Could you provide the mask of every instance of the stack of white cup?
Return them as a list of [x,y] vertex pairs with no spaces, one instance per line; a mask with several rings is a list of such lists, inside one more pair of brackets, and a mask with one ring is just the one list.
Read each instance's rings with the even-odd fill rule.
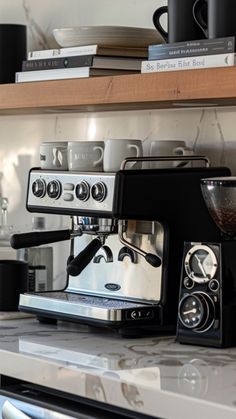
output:
[[[43,142],[40,146],[40,161],[41,169],[54,170],[60,170],[98,172],[104,171],[107,172],[115,172],[119,170],[122,162],[126,157],[142,157],[143,154],[142,141],[134,139],[108,139],[105,141],[79,141],[57,142]],[[132,162],[127,165],[127,168],[132,169],[141,168],[140,163]]]
[[[128,157],[135,158],[143,157],[143,144],[141,140],[135,139],[108,139],[104,141],[80,141],[42,142],[40,146],[40,164],[42,169],[53,170],[85,171],[90,172],[115,172],[119,170],[123,161]],[[147,154],[149,156],[171,156],[175,157],[180,156],[189,156],[193,155],[193,150],[187,147],[185,141],[169,140],[156,140],[150,142],[150,147]],[[178,167],[186,165],[188,161],[175,160],[177,161],[155,161],[142,165],[140,161],[128,162],[125,169],[134,169],[149,168],[153,169]]]

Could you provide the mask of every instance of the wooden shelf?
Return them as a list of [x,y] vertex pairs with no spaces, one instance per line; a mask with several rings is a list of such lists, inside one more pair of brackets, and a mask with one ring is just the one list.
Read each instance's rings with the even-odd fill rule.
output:
[[160,73],[127,75],[119,76],[49,81],[0,85],[0,115],[16,114],[72,112],[119,110],[161,109],[168,108],[218,106],[236,106],[236,66],[226,68],[217,68]]

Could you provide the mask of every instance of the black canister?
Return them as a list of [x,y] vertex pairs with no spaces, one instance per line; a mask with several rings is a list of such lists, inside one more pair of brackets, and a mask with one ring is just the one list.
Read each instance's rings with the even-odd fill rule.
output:
[[0,260],[0,311],[17,311],[19,302],[19,295],[22,293],[27,292],[28,288],[28,265],[26,262],[14,260]]
[[17,24],[0,24],[0,83],[15,83],[15,73],[22,70],[22,61],[26,59],[27,51],[27,30],[25,25]]

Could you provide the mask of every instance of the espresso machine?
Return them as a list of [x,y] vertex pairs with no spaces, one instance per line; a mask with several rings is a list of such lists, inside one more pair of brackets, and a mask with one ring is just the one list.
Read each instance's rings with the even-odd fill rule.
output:
[[221,232],[220,240],[214,241],[186,242],[184,246],[184,254],[182,268],[178,315],[178,321],[177,338],[180,343],[186,343],[217,347],[225,347],[236,346],[236,330],[235,326],[236,316],[236,177],[216,177],[201,179],[201,187],[203,196],[210,215]]
[[64,240],[71,240],[71,250],[67,262],[67,284],[64,289],[41,292],[31,292],[20,295],[19,310],[36,314],[40,322],[63,320],[74,321],[94,326],[113,328],[121,334],[137,336],[151,330],[157,333],[175,333],[177,320],[179,285],[180,279],[183,243],[191,238],[218,241],[220,234],[205,205],[200,188],[200,179],[211,176],[230,176],[229,169],[222,167],[211,167],[207,158],[199,156],[184,156],[177,159],[203,163],[204,167],[182,167],[167,169],[151,169],[127,170],[127,163],[134,161],[147,162],[151,160],[175,160],[175,157],[156,157],[128,158],[122,163],[121,170],[115,173],[58,171],[31,169],[28,178],[27,209],[31,212],[69,215],[71,219],[71,229],[47,232],[18,234],[12,236],[11,243],[14,248],[27,247]]

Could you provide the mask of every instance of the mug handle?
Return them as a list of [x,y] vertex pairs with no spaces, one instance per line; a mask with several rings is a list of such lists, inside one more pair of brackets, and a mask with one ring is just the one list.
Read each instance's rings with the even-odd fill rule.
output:
[[189,156],[194,154],[193,150],[191,148],[178,146],[174,150],[174,154],[176,155],[180,155],[184,156],[187,155]]
[[193,5],[192,13],[195,21],[200,28],[203,32],[207,39],[208,37],[208,32],[207,19],[206,21],[203,15],[204,9],[207,5],[207,1],[205,0],[196,0]]
[[160,18],[162,14],[167,13],[168,13],[168,6],[162,6],[155,11],[153,15],[153,23],[158,32],[159,32],[166,42],[168,41],[168,34],[163,28],[160,22]]
[[101,163],[103,159],[104,153],[104,148],[100,146],[97,146],[93,147],[93,149],[94,151],[99,150],[101,151],[101,155],[98,160],[93,163],[94,168],[95,167]]
[[[129,144],[128,147],[128,149],[130,149],[134,148],[136,151],[136,156],[134,157],[141,157],[141,152],[140,147],[135,144]],[[132,166],[136,165],[137,162],[130,162],[130,167],[134,167]]]
[[[192,149],[187,147],[183,147],[179,146],[180,147],[176,147],[173,151],[175,156],[181,155],[179,156],[190,156],[194,155],[194,153]],[[182,167],[184,166],[189,162],[185,161],[181,161],[179,162],[175,162],[174,166],[177,167]]]

